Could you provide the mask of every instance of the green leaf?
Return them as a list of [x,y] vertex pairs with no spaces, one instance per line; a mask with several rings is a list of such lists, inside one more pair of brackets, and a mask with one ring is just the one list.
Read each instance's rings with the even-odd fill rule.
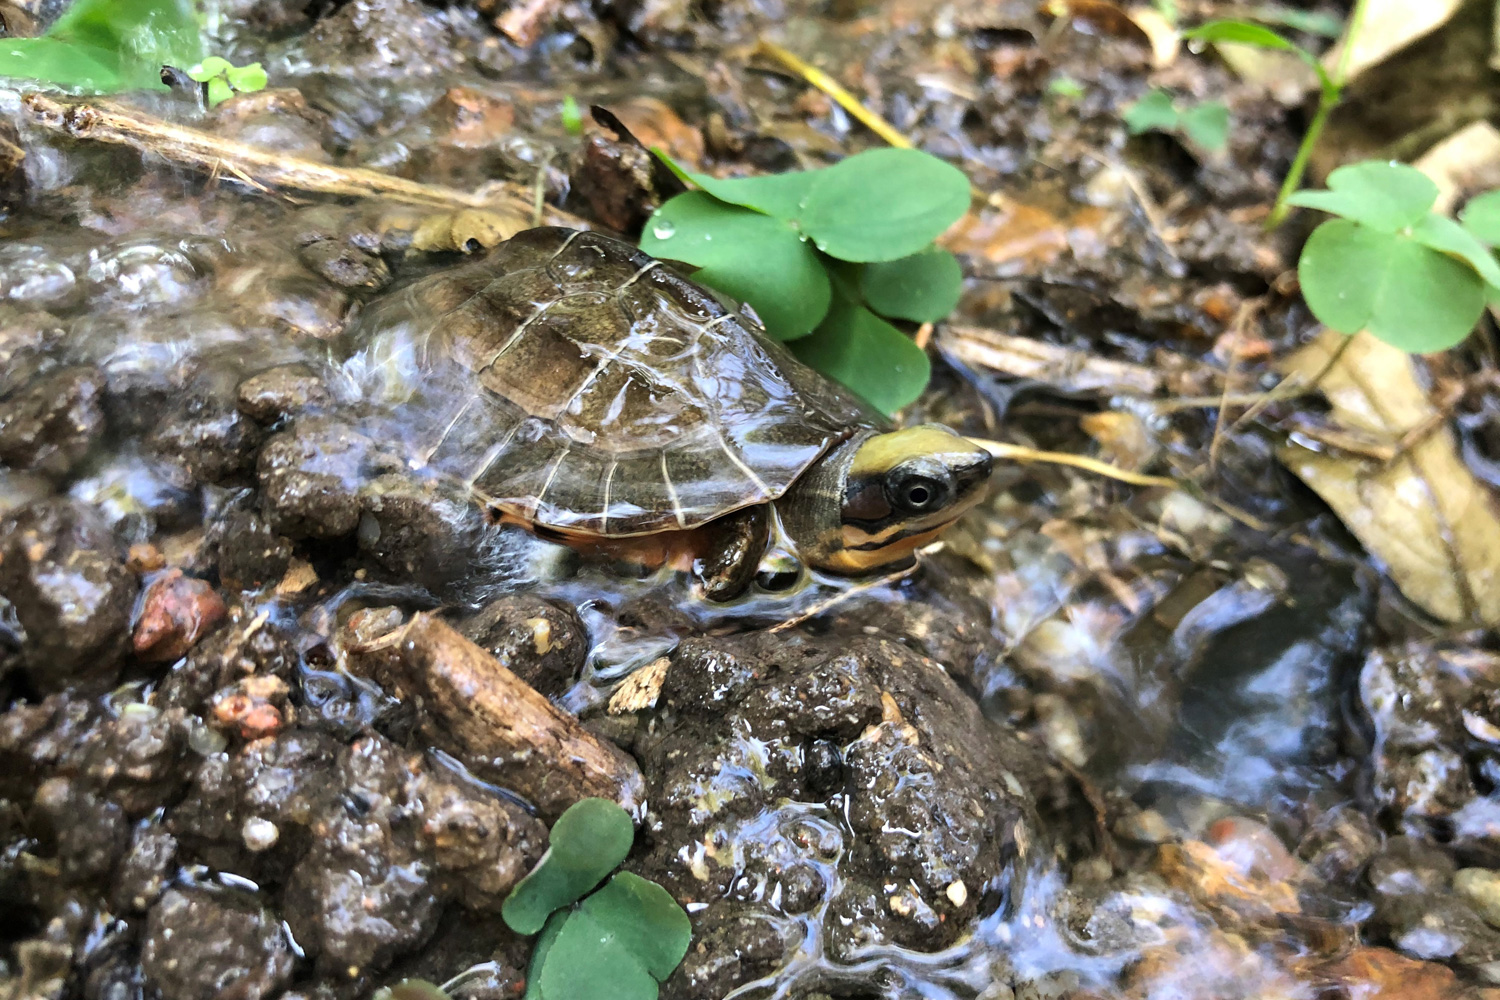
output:
[[827,317],[814,334],[791,344],[792,352],[806,364],[843,384],[886,414],[891,414],[913,401],[921,394],[930,377],[930,363],[926,355],[911,339],[864,307],[840,295],[835,297]]
[[1316,229],[1303,249],[1297,270],[1305,299],[1316,317],[1327,326],[1350,335],[1363,329],[1396,347],[1413,352],[1430,352],[1449,348],[1469,335],[1485,306],[1485,284],[1470,267],[1402,235],[1376,230],[1348,220],[1329,220]]
[[190,66],[200,61],[201,46],[196,19],[188,0],[77,0],[55,21],[44,37],[28,39],[0,39],[0,76],[24,78],[83,92],[106,93],[134,88],[166,90],[159,76],[163,65]]
[[1155,89],[1144,96],[1125,112],[1123,119],[1128,131],[1133,135],[1137,135],[1154,130],[1171,132],[1176,130],[1179,124],[1180,116],[1173,103],[1172,95],[1165,90]]
[[160,90],[166,89],[159,76],[163,65],[187,67],[202,61],[202,45],[196,17],[190,0],[76,0],[53,24],[45,36],[114,52],[119,57],[126,86]]
[[630,815],[614,802],[600,798],[588,798],[576,803],[563,813],[551,829],[548,850],[534,869],[514,887],[502,906],[502,915],[507,925],[519,934],[532,934],[540,930],[551,912],[575,902],[596,885],[626,857],[633,842],[634,830]]
[[1474,236],[1486,245],[1500,245],[1500,190],[1485,193],[1470,199],[1460,215],[1463,226]]
[[956,257],[946,250],[930,247],[920,253],[894,261],[870,264],[864,268],[860,280],[862,293],[869,308],[880,315],[920,322],[935,322],[947,316],[957,304],[962,290],[962,269]]
[[1224,148],[1227,143],[1230,121],[1229,110],[1223,102],[1212,101],[1202,103],[1184,112],[1180,118],[1181,128],[1189,139],[1204,150],[1214,151]]
[[581,908],[569,913],[546,956],[537,979],[544,1000],[653,1000],[658,996],[657,982],[626,944],[621,941],[613,928],[602,925]]
[[1053,79],[1048,85],[1048,92],[1061,97],[1070,98],[1078,98],[1083,96],[1085,92],[1083,85],[1075,79],[1064,74]]
[[1438,194],[1437,185],[1422,172],[1408,165],[1375,161],[1367,161],[1336,169],[1328,176],[1328,191],[1298,191],[1286,200],[1288,204],[1321,210],[1387,233],[1393,233],[1415,225],[1426,217]]
[[632,953],[651,976],[659,981],[664,981],[684,958],[692,935],[691,923],[686,913],[662,886],[628,872],[615,875],[608,884],[582,901],[578,911],[587,914],[602,928],[614,934],[616,939]]
[[73,90],[95,93],[110,93],[126,88],[117,57],[113,52],[45,37],[16,39],[0,38],[0,76],[40,81]]
[[564,128],[567,133],[574,136],[581,135],[584,129],[584,123],[581,109],[575,97],[571,94],[566,94],[563,99],[561,110],[561,120]]
[[207,82],[206,98],[209,108],[216,107],[233,96],[233,90],[228,82],[222,78],[215,78]]
[[653,146],[652,152],[660,159],[683,181],[697,186],[722,202],[751,209],[790,222],[800,217],[803,203],[816,177],[826,170],[799,171],[739,178],[720,179],[707,174],[688,171],[675,162],[664,150]]
[[971,198],[969,181],[962,171],[933,156],[913,149],[886,148],[862,152],[826,169],[814,172],[811,187],[801,205],[800,228],[823,252],[848,262],[893,261],[920,251],[967,212]]
[[1412,228],[1411,237],[1420,244],[1464,260],[1490,285],[1500,286],[1500,267],[1489,250],[1467,230],[1449,218],[1432,213]]
[[1254,8],[1252,15],[1261,21],[1283,25],[1293,30],[1319,35],[1330,38],[1336,38],[1343,32],[1343,23],[1339,18],[1333,15],[1301,10],[1284,6],[1267,4]]
[[225,71],[226,81],[239,93],[253,93],[264,89],[269,82],[267,74],[261,62],[255,62],[242,67],[231,67]]
[[557,937],[570,914],[571,910],[559,910],[551,914],[537,937],[528,966],[525,992],[522,1000],[543,1000],[540,982],[542,968]]
[[827,313],[831,293],[827,275],[814,250],[787,222],[746,208],[722,203],[705,192],[688,192],[671,198],[647,220],[640,246],[645,253],[700,266],[693,279],[750,304],[775,339],[788,340],[808,334]]
[[1263,26],[1237,20],[1214,20],[1182,33],[1183,39],[1217,43],[1229,43],[1250,45],[1262,48],[1275,50],[1296,51],[1299,47],[1279,34]]

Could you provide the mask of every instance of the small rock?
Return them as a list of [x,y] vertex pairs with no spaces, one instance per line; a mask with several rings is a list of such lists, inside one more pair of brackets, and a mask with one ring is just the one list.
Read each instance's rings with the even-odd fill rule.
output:
[[1469,903],[1490,926],[1500,928],[1500,872],[1481,868],[1468,868],[1457,871],[1453,879],[1453,889]]
[[10,602],[23,635],[19,659],[38,689],[50,692],[74,685],[93,690],[106,690],[114,684],[127,641],[137,582],[124,563],[122,548],[93,509],[70,499],[58,498],[28,504],[0,521],[0,595]]
[[308,409],[326,404],[330,397],[323,380],[303,365],[283,365],[266,370],[241,382],[236,391],[237,405],[240,412],[263,424],[270,424]]
[[258,467],[262,506],[271,529],[292,538],[332,538],[351,534],[360,522],[360,503],[357,493],[362,477],[364,460],[372,445],[368,438],[337,422],[321,418],[300,419],[293,427],[270,438],[260,452]]
[[133,637],[134,651],[139,658],[148,662],[168,662],[178,660],[225,617],[226,607],[216,591],[205,581],[185,576],[180,569],[174,568],[157,577],[148,585]]
[[495,600],[459,624],[459,631],[495,657],[501,664],[543,694],[556,695],[566,689],[579,675],[589,650],[588,634],[581,621],[570,611],[535,597],[513,594]]
[[1159,812],[1153,809],[1145,809],[1125,815],[1114,824],[1113,831],[1115,835],[1134,843],[1145,844],[1163,844],[1179,839],[1179,835]]
[[293,545],[290,540],[272,530],[262,517],[251,511],[234,511],[225,515],[211,533],[217,545],[219,578],[225,586],[239,590],[256,589],[281,579],[287,572],[292,560]]
[[273,914],[227,893],[191,888],[168,890],[151,910],[141,951],[142,968],[166,1000],[260,1000],[280,993],[290,981],[294,961],[279,920]]
[[103,380],[95,369],[79,366],[58,369],[35,379],[22,389],[0,403],[0,464],[57,478],[67,476],[104,431],[105,418],[101,403]]

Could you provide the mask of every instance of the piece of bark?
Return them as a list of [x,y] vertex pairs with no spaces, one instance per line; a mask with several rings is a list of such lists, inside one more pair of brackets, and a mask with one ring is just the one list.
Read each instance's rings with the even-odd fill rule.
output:
[[643,802],[644,784],[639,768],[629,755],[584,728],[574,716],[558,708],[484,650],[437,617],[421,612],[405,625],[395,625],[389,609],[374,609],[353,616],[342,637],[353,671],[371,675],[395,697],[418,700],[423,735],[455,755],[476,775],[512,789],[530,800],[549,822],[578,800],[592,796],[612,799],[636,816]]

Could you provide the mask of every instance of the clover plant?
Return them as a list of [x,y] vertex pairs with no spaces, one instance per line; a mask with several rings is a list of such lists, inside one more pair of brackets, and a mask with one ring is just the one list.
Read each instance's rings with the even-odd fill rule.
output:
[[1297,266],[1303,294],[1314,315],[1328,327],[1349,334],[1364,330],[1397,347],[1414,353],[1447,349],[1467,337],[1489,300],[1500,299],[1500,270],[1489,248],[1500,243],[1500,191],[1471,200],[1462,217],[1462,224],[1432,211],[1439,189],[1422,171],[1400,163],[1364,162],[1338,168],[1328,177],[1328,191],[1300,190],[1287,200],[1290,205],[1312,208],[1338,216],[1319,225],[1305,244]]
[[166,90],[160,75],[163,66],[189,67],[199,63],[202,53],[198,26],[190,0],[76,0],[40,38],[0,38],[0,77],[26,78],[80,92],[110,93],[131,89]]
[[1223,102],[1209,101],[1182,108],[1166,90],[1154,89],[1125,112],[1124,121],[1131,134],[1141,134],[1148,131],[1157,131],[1175,134],[1185,138],[1194,145],[1206,151],[1216,151],[1225,147],[1228,138],[1229,110]]
[[782,341],[804,362],[844,384],[884,412],[891,413],[914,400],[926,386],[931,370],[925,353],[888,319],[933,322],[946,316],[958,302],[963,274],[957,260],[932,242],[969,209],[970,185],[962,171],[928,154],[909,149],[887,148],[858,153],[829,168],[726,180],[684,170],[659,149],[654,151],[679,177],[699,188],[671,198],[648,219],[640,246],[650,254],[696,266],[695,279],[750,304],[772,338]]
[[269,80],[261,63],[256,62],[243,67],[236,67],[223,58],[214,55],[187,70],[188,76],[195,81],[206,85],[206,97],[209,108],[215,107],[237,93],[250,93],[264,89]]
[[600,888],[594,889],[628,855],[635,834],[630,816],[612,800],[593,798],[580,801],[564,812],[551,829],[548,850],[536,867],[512,890],[502,907],[502,917],[517,934],[539,934],[528,970],[525,1000],[656,1000],[659,985],[681,963],[692,935],[687,914],[661,886],[628,872],[619,872]]

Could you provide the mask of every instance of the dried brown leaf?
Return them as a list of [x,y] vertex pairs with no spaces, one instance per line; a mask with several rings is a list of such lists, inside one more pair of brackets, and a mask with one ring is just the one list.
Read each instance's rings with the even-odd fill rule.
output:
[[[1279,449],[1280,461],[1324,499],[1372,555],[1380,559],[1403,595],[1435,617],[1450,623],[1500,624],[1500,519],[1491,493],[1464,465],[1451,432],[1440,423],[1436,430],[1409,443],[1389,464],[1346,453],[1316,451],[1291,443]],[[1319,384],[1332,406],[1331,421],[1354,432],[1399,444],[1407,433],[1432,424],[1438,414],[1416,377],[1411,357],[1365,334],[1359,334]],[[1286,360],[1284,369],[1312,380],[1326,367],[1343,338],[1331,331]]]

